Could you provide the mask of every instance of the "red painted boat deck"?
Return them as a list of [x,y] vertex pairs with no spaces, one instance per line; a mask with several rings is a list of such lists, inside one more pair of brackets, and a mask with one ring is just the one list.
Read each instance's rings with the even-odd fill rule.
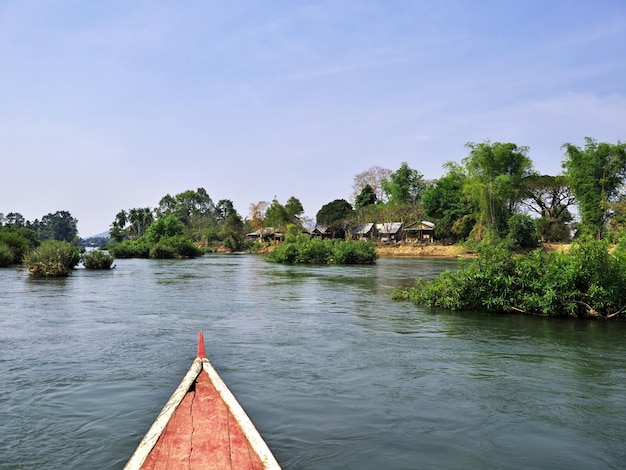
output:
[[201,371],[192,387],[187,393],[148,457],[141,467],[143,469],[221,469],[241,469],[260,470],[264,468],[259,456],[252,448],[234,417],[204,370]]

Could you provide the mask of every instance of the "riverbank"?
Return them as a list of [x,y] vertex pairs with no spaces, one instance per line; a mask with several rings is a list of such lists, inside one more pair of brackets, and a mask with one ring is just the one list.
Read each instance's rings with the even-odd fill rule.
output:
[[376,248],[376,252],[379,257],[426,257],[449,258],[454,258],[470,256],[463,247],[456,245],[423,244],[405,243],[398,243],[396,244],[378,244]]
[[[469,252],[464,247],[457,245],[441,245],[436,243],[426,244],[404,243],[378,243],[376,247],[376,252],[379,257],[400,257],[409,258],[413,257],[436,258],[470,258],[475,256],[475,253]],[[544,250],[549,251],[567,252],[571,244],[544,243],[543,246]],[[254,252],[258,254],[267,254],[276,245],[270,245]],[[217,252],[230,253],[230,251],[225,249],[218,249]]]
[[[470,258],[475,256],[475,253],[469,252],[464,247],[457,245],[440,245],[435,243],[429,244],[397,243],[399,244],[378,244],[376,250],[378,257],[422,257],[445,258]],[[542,248],[547,251],[556,251],[562,253],[567,252],[572,244],[547,243],[543,243]]]

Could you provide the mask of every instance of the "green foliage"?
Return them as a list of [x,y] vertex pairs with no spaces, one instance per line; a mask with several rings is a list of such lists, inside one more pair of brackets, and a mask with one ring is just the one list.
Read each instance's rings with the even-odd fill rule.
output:
[[377,203],[377,197],[374,190],[371,185],[367,184],[355,198],[355,211],[363,208]]
[[398,170],[392,173],[389,178],[382,181],[382,186],[388,198],[388,203],[393,205],[398,204],[415,204],[421,199],[422,193],[425,187],[423,180],[423,175],[416,170],[409,167],[407,163],[403,162]]
[[0,240],[0,267],[6,267],[14,263],[14,253],[12,249],[4,242]]
[[585,238],[574,245],[568,253],[546,253],[536,250],[525,255],[512,256],[508,250],[496,246],[492,247],[484,246],[478,258],[457,271],[444,273],[431,282],[418,280],[413,288],[395,290],[393,298],[449,309],[501,312],[519,312],[538,315],[565,317],[589,317],[610,318],[623,316],[626,304],[626,256],[619,251],[610,255],[607,243]]
[[463,190],[467,177],[463,168],[452,162],[447,162],[443,167],[448,169],[446,174],[433,185],[426,188],[421,199],[427,219],[435,223],[435,238],[439,240],[447,240],[455,242],[465,239],[470,233],[476,221],[474,216],[475,206],[465,195]]
[[51,213],[43,216],[41,222],[35,221],[30,225],[37,233],[39,240],[54,240],[72,242],[76,239],[78,234],[77,227],[77,219],[73,218],[69,212],[65,211],[58,211],[53,214]]
[[284,207],[287,217],[287,223],[290,224],[301,225],[300,218],[304,212],[303,206],[299,199],[292,196],[287,201]]
[[522,214],[513,214],[508,221],[508,227],[509,229],[507,237],[512,241],[514,247],[525,248],[536,248],[538,245],[537,229],[534,221],[530,216]]
[[288,236],[285,242],[273,249],[266,257],[266,261],[285,264],[373,264],[376,259],[375,245],[369,242],[361,241],[356,242],[330,239],[322,240],[311,237],[305,234]]
[[567,177],[563,175],[554,176],[544,175],[532,175],[524,179],[523,185],[525,196],[522,202],[527,208],[539,216],[536,222],[538,233],[542,240],[550,242],[562,242],[570,240],[570,229],[569,225],[573,219],[568,207],[575,204],[574,197],[568,185]]
[[224,246],[234,252],[242,249],[244,245],[245,241],[243,236],[244,224],[240,216],[236,212],[230,214],[223,222],[221,227],[220,236],[223,241]]
[[528,147],[520,147],[512,143],[493,143],[486,141],[478,144],[470,142],[465,145],[470,151],[469,155],[463,159],[468,176],[464,191],[480,210],[480,217],[485,225],[494,229],[500,233],[506,233],[508,218],[515,213],[516,208],[525,196],[523,183],[526,178],[532,175],[532,161],[527,155]]
[[111,255],[118,259],[133,258],[149,258],[150,250],[150,246],[145,237],[142,237],[137,240],[125,240],[122,242],[113,242],[108,246],[108,250]]
[[155,244],[150,247],[149,253],[149,257],[155,259],[184,258],[194,258],[202,255],[202,250],[195,246],[191,240],[183,235],[176,235],[172,236],[164,236]]
[[373,264],[377,258],[375,245],[371,242],[362,240],[356,241],[340,241],[334,240],[332,247],[331,263],[344,265],[353,264]]
[[40,244],[36,238],[36,234],[33,230],[22,227],[16,227],[7,225],[7,226],[0,227],[0,242],[4,243],[10,249],[13,254],[13,260],[10,264],[21,264],[25,254]]
[[316,223],[321,225],[332,226],[337,225],[351,215],[353,211],[353,209],[350,203],[343,199],[337,199],[323,206],[316,215]]
[[113,263],[115,258],[107,252],[100,250],[91,250],[86,252],[82,254],[81,259],[84,266],[88,269],[110,269]]
[[185,232],[185,227],[181,221],[174,215],[169,214],[154,221],[148,228],[146,238],[150,244],[157,244],[163,237],[173,237],[179,235],[183,235]]
[[265,209],[263,225],[265,227],[269,227],[278,228],[283,226],[286,224],[287,218],[286,212],[283,205],[279,203],[275,198]]
[[568,178],[569,184],[576,198],[583,225],[587,232],[599,238],[604,235],[606,222],[609,214],[610,204],[619,194],[626,179],[626,143],[617,142],[617,144],[599,143],[594,138],[586,137],[584,150],[569,143],[563,145],[566,155],[562,164]]
[[278,201],[275,197],[267,208],[265,214],[265,226],[270,227],[284,227],[288,223],[289,219],[287,212],[284,206],[278,202]]
[[[211,198],[204,188],[198,188],[196,191],[190,190],[177,194],[173,197],[168,194],[162,198],[159,204],[158,212],[160,216],[173,215],[181,221],[186,227],[193,228],[205,228],[216,223],[217,216],[215,206]],[[220,209],[227,209],[227,203]]]
[[116,258],[149,258],[156,259],[179,258],[191,258],[203,255],[201,250],[187,237],[181,234],[172,236],[166,235],[160,235],[157,242],[152,241],[148,236],[142,237],[137,240],[126,240],[120,243],[111,243],[108,248],[109,253]]
[[52,240],[47,240],[34,250],[25,255],[24,262],[31,276],[38,277],[59,277],[68,276],[80,260],[79,248],[67,242]]

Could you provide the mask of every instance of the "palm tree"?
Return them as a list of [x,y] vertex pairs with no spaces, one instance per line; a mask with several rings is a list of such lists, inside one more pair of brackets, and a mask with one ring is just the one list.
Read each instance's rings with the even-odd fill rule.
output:
[[141,235],[145,234],[147,230],[147,229],[154,221],[154,217],[152,209],[148,207],[141,209],[141,225],[142,223],[141,231]]
[[128,215],[126,211],[125,210],[121,210],[116,216],[115,222],[114,222],[118,228],[123,229],[124,229],[126,225],[128,222]]
[[128,219],[131,225],[130,229],[130,233],[137,239],[141,235],[141,224],[142,218],[141,213],[141,209],[134,208],[129,210]]

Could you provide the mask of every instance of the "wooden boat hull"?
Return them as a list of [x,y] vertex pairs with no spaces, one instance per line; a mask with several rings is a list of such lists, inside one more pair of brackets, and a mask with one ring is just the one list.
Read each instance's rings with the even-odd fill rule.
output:
[[166,404],[124,468],[128,470],[144,469],[281,469],[265,442],[250,419],[205,356],[203,336],[200,332],[198,346],[198,357]]

